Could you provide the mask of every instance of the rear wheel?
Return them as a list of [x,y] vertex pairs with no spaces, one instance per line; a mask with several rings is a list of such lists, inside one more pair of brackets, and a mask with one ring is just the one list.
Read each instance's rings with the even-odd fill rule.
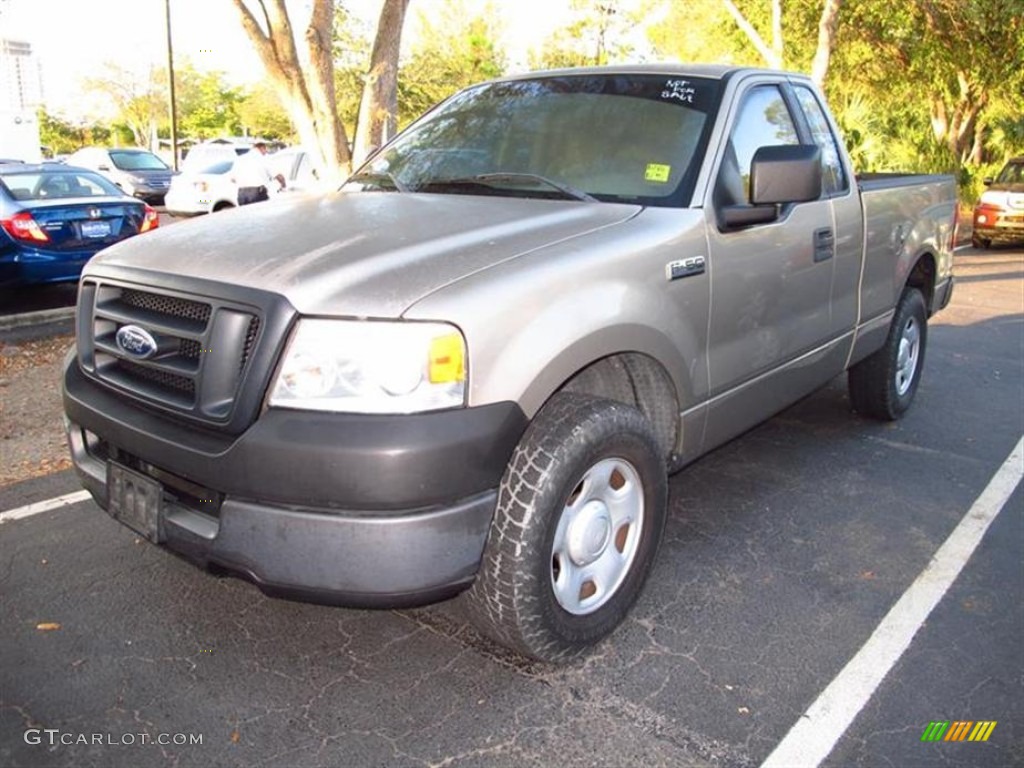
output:
[[467,596],[475,623],[488,635],[527,656],[546,661],[561,661],[579,654],[615,630],[637,599],[649,573],[661,539],[667,512],[667,481],[665,463],[649,423],[637,409],[621,403],[582,395],[558,394],[537,414],[516,450],[503,478],[497,508],[478,577]]
[[910,406],[918,386],[923,365],[927,338],[927,311],[922,293],[916,288],[908,287],[904,291],[897,306],[885,345],[879,350],[850,369],[848,376],[849,391],[853,408],[863,415],[884,420],[897,420]]

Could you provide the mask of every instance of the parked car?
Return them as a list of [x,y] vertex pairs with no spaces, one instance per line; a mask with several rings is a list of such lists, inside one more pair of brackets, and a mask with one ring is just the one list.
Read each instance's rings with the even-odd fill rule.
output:
[[[173,179],[165,200],[167,212],[175,216],[188,216],[219,211],[238,206],[238,186],[232,174],[233,160],[228,156],[203,167],[183,168],[183,172]],[[279,192],[299,192],[326,191],[307,153],[302,148],[294,147],[281,150],[267,157],[267,163],[273,174],[279,174],[285,179],[286,187]],[[269,191],[272,196],[279,194],[278,190],[272,187]],[[223,149],[231,149],[222,147],[217,154],[224,156]]]
[[197,172],[201,169],[222,161],[233,161],[238,157],[250,151],[256,140],[248,138],[235,138],[231,139],[215,139],[195,145],[187,152],[180,167],[183,172]]
[[246,207],[225,226],[214,217],[111,248],[88,265],[80,286],[77,351],[65,360],[63,394],[69,443],[76,471],[101,508],[146,539],[212,569],[231,571],[278,595],[367,607],[423,604],[466,591],[468,611],[483,632],[523,654],[548,661],[569,659],[608,635],[627,616],[652,568],[668,515],[667,472],[676,471],[848,371],[850,402],[864,416],[893,421],[910,409],[924,370],[929,318],[951,300],[957,186],[953,176],[887,175],[857,178],[821,92],[806,75],[733,67],[651,65],[534,73],[469,87],[412,124],[351,177],[346,190]]
[[12,164],[0,166],[0,283],[5,286],[77,280],[85,263],[102,248],[158,226],[158,213],[144,202],[128,197],[108,180],[90,170],[59,164],[39,164]]
[[280,174],[285,180],[286,184],[284,192],[325,192],[329,189],[321,180],[308,152],[300,147],[288,147],[275,152],[268,157],[269,165],[272,174]]
[[238,188],[231,176],[234,159],[223,159],[214,162],[207,166],[201,166],[185,169],[172,179],[169,189],[165,197],[165,205],[168,213],[175,216],[190,216],[213,212],[237,206]]
[[977,248],[988,248],[994,240],[1024,240],[1024,157],[1016,157],[1009,160],[995,179],[985,179],[987,190],[983,193],[973,212],[973,224],[972,245]]
[[96,147],[89,147],[78,150],[67,158],[66,164],[91,169],[104,176],[129,195],[157,205],[162,205],[174,171],[161,159],[150,151],[134,148],[120,148],[112,149]]

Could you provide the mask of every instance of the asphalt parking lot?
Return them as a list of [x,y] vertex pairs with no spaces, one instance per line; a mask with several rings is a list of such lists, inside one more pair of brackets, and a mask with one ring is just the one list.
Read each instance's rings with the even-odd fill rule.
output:
[[[841,379],[673,477],[667,538],[645,594],[625,625],[593,654],[566,668],[526,662],[482,641],[467,625],[459,601],[412,611],[355,611],[271,600],[244,582],[209,575],[135,538],[87,500],[0,524],[0,766],[723,766],[740,768],[761,764],[862,647],[965,517],[1024,434],[1024,250],[959,251],[954,303],[932,321],[924,376],[913,410],[897,424],[877,424],[852,415]],[[1017,485],[953,584],[832,748],[825,766],[1024,766],[1024,488]],[[73,475],[65,472],[0,488],[0,512],[79,490]],[[997,721],[988,742],[921,742],[930,721]]]

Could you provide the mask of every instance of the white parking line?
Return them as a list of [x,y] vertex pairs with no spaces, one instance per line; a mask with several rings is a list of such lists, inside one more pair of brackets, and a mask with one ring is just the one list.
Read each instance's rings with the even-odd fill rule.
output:
[[859,651],[814,702],[762,764],[761,768],[815,768],[826,758],[885,677],[909,646],[918,630],[958,576],[990,525],[1009,499],[1024,475],[1024,436],[961,521],[933,557],[929,564],[888,613]]
[[83,490],[47,500],[12,509],[0,513],[0,524],[27,517],[54,509],[74,504],[91,498],[90,492]]

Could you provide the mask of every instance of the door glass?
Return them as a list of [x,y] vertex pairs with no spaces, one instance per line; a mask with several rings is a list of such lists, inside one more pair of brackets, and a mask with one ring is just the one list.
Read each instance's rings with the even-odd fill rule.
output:
[[727,157],[722,169],[721,174],[738,173],[742,184],[743,196],[742,201],[749,202],[749,185],[751,165],[754,154],[761,146],[794,145],[799,143],[796,127],[777,86],[757,86],[745,95],[739,114],[733,127],[729,143],[735,156],[735,166],[731,168],[732,158]]

